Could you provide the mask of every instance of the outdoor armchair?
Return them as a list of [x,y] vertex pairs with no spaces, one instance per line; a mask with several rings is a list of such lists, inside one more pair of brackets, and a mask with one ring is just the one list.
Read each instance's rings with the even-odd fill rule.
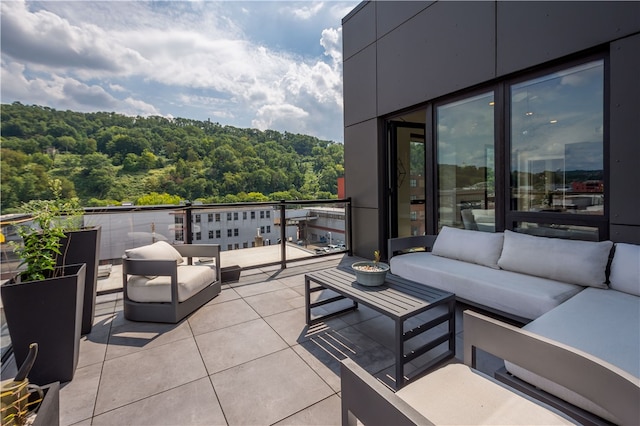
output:
[[[123,286],[125,319],[137,321],[176,323],[215,297],[221,291],[220,246],[215,244],[189,244],[172,246],[162,240],[153,244],[128,250],[123,257]],[[206,259],[208,264],[193,264],[193,258]],[[187,262],[183,261],[186,256]]]

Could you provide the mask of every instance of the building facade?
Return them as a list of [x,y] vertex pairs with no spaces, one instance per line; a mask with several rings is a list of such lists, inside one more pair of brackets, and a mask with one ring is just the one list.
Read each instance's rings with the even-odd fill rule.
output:
[[388,237],[437,233],[444,225],[491,232],[507,229],[566,238],[640,243],[640,35],[640,2],[576,1],[567,2],[447,1],[364,1],[343,19],[344,118],[345,122],[345,191],[352,201],[354,253],[367,257],[375,249],[385,250]]

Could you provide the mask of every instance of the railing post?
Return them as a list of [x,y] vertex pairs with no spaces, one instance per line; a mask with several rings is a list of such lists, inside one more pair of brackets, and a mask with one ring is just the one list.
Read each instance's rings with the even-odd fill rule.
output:
[[280,238],[281,242],[281,269],[286,269],[286,219],[285,200],[281,200],[279,208],[280,212],[281,236]]
[[[193,229],[192,222],[192,204],[188,200],[185,204],[186,208],[185,209],[184,244],[191,244],[193,240],[193,236],[192,233]],[[191,264],[191,258],[189,258],[189,264]]]
[[353,256],[352,237],[352,220],[351,197],[347,197],[347,205],[345,211],[345,225],[347,229],[346,235],[348,252],[347,252],[349,256]]

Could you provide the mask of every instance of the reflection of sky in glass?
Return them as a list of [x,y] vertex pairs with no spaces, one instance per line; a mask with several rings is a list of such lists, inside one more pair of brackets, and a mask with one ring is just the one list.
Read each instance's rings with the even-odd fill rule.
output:
[[494,123],[493,92],[451,103],[437,108],[437,118],[438,164],[459,165],[465,165],[481,167],[486,166],[485,145],[494,145]]
[[511,91],[511,140],[513,156],[512,169],[517,170],[518,164],[523,165],[522,160],[561,158],[565,159],[565,170],[601,170],[603,166],[603,61],[600,60],[512,86]]

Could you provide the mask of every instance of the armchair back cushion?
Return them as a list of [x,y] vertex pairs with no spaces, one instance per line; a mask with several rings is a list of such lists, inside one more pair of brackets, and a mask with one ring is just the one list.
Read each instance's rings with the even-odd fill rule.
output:
[[640,245],[621,243],[617,243],[611,266],[610,279],[610,288],[619,291],[637,296],[640,296]]
[[177,265],[184,262],[182,255],[173,247],[168,243],[164,241],[159,241],[152,244],[139,247],[124,251],[128,258],[138,260],[176,260]]
[[563,282],[599,288],[607,288],[606,279],[606,269],[613,242],[609,241],[598,242],[569,240],[528,235],[504,230],[504,241],[502,253],[497,263],[502,269],[550,279]]
[[459,229],[445,226],[440,231],[432,249],[432,254],[434,255],[481,265],[496,269],[499,269],[497,262],[500,257],[503,246],[503,233],[493,233]]

